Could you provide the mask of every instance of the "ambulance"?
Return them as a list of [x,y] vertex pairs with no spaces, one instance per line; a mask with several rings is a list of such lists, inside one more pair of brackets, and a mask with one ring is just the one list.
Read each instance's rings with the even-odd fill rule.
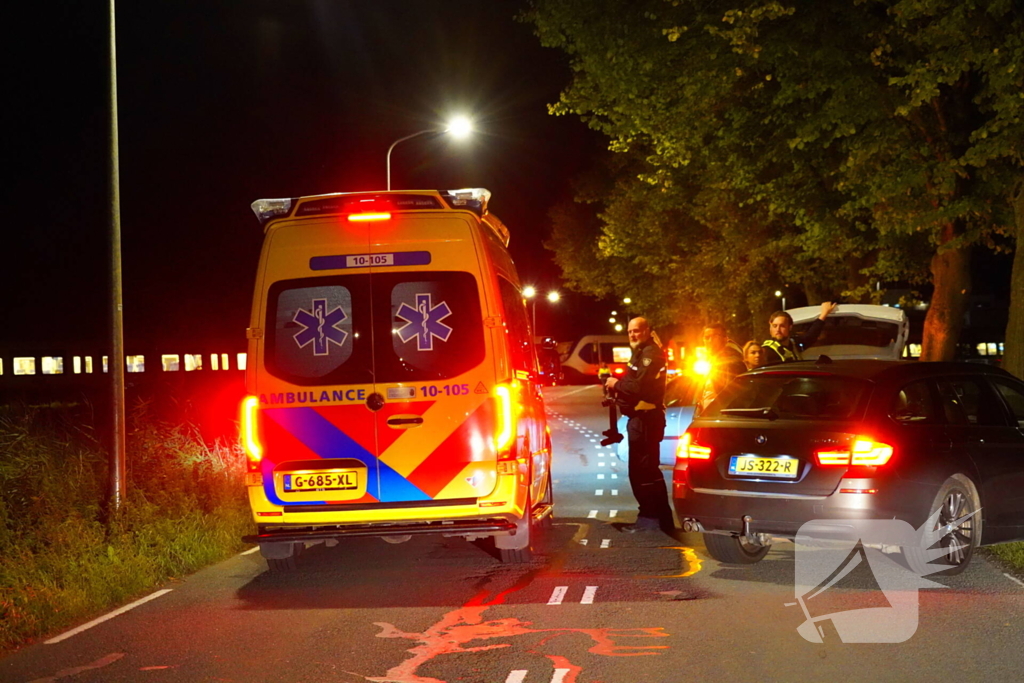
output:
[[537,528],[552,515],[551,446],[529,321],[518,275],[508,251],[509,231],[487,208],[490,191],[478,189],[347,193],[255,201],[251,206],[265,232],[248,332],[247,396],[242,402],[240,429],[248,466],[246,484],[257,533],[243,539],[258,544],[272,571],[290,570],[303,548],[321,541],[333,546],[349,537],[378,536],[395,544],[425,533],[484,541],[503,562],[528,562]]

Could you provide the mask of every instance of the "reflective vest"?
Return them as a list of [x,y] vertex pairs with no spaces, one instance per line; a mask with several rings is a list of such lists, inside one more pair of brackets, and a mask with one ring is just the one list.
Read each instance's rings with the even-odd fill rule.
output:
[[762,345],[763,347],[773,349],[783,360],[783,362],[790,362],[802,360],[798,350],[787,347],[772,338],[771,340],[766,340]]

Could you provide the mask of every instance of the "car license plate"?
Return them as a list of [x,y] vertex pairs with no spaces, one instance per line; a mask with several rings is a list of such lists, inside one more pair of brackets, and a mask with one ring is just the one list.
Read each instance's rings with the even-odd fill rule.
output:
[[795,479],[798,475],[798,458],[771,458],[752,456],[734,456],[730,458],[729,474],[735,476],[748,476],[760,478],[767,477],[785,479]]
[[351,470],[343,471],[316,471],[285,474],[283,478],[284,490],[289,492],[298,491],[334,491],[355,490],[359,487],[358,471]]

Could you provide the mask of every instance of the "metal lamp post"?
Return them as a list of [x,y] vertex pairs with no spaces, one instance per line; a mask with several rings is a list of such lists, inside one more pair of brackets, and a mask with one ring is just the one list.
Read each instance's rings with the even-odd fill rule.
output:
[[433,128],[420,131],[395,140],[388,149],[386,156],[386,179],[387,191],[391,190],[390,158],[393,150],[397,145],[405,141],[421,136],[429,134],[443,134],[448,133],[457,139],[462,139],[469,135],[472,131],[472,124],[466,117],[457,117],[450,122],[448,126],[442,129]]

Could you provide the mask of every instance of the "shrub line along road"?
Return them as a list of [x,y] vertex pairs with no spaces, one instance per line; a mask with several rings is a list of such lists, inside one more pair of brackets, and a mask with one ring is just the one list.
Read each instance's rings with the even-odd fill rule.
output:
[[[556,387],[546,391],[553,438],[556,521],[541,541],[534,563],[507,567],[463,539],[419,538],[397,546],[370,537],[308,550],[295,573],[270,576],[258,553],[242,554],[166,587],[174,590],[53,644],[36,643],[0,661],[0,681],[103,681],[374,681],[404,683],[627,683],[702,680],[946,680],[1017,680],[1024,665],[1024,588],[986,558],[978,556],[962,576],[936,579],[948,588],[921,591],[918,632],[901,644],[810,644],[795,631],[805,616],[794,603],[793,544],[779,543],[762,563],[749,567],[722,566],[707,557],[699,535],[621,534],[613,525],[636,517],[624,463],[598,444],[608,419],[596,387]],[[838,609],[885,606],[885,596],[868,581],[833,590]]]

